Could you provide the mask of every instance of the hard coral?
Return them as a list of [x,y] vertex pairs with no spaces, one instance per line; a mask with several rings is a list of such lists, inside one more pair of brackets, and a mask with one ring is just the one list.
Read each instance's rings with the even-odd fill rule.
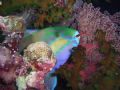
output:
[[26,77],[26,82],[29,88],[30,87],[35,88],[41,90],[45,90],[45,86],[44,79],[46,75],[49,71],[51,71],[54,66],[56,62],[56,59],[55,59],[52,51],[50,47],[44,42],[35,42],[37,43],[33,43],[28,46],[26,50],[25,48],[24,55],[24,60],[30,64],[30,65],[32,69],[32,70]]
[[1,43],[0,48],[0,74],[1,72],[0,77],[2,79],[5,84],[6,82],[6,84],[15,82],[17,76],[21,74],[17,73],[20,67],[21,68],[22,68],[21,64],[24,63],[22,56],[17,52],[18,50],[18,44],[20,41],[20,40],[23,36],[22,34],[25,28],[23,27],[24,25],[24,20],[21,18],[20,18],[13,16],[9,16],[5,17],[0,17],[0,23],[1,27],[0,27],[3,32],[6,36],[5,40]]

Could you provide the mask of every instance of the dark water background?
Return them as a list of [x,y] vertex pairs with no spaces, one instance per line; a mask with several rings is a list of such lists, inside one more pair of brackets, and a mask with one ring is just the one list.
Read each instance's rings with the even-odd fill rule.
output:
[[120,10],[120,0],[92,0],[93,5],[96,7],[100,7],[102,12],[106,10],[110,13],[113,14],[116,12],[119,12]]

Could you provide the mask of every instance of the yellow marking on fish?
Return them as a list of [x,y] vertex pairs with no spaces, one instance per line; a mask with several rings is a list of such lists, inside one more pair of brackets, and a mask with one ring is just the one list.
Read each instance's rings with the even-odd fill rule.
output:
[[60,50],[58,49],[60,49],[66,44],[67,44],[68,41],[61,37],[59,38],[54,42],[50,45],[53,52],[56,53],[58,53],[56,52]]

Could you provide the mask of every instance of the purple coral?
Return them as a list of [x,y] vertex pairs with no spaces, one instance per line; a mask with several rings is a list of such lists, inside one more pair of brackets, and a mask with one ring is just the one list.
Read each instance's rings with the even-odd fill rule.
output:
[[11,57],[12,59],[10,52],[10,50],[5,47],[1,46],[0,47],[0,67],[4,67],[6,65],[4,64],[11,63]]
[[[91,4],[84,3],[83,6],[78,9],[78,11],[77,20],[79,24],[78,27],[80,34],[81,38],[80,36],[80,44],[86,48],[86,51],[88,51],[89,48],[87,47],[89,44],[94,45],[96,44],[96,45],[97,46],[97,43],[96,43],[95,38],[95,33],[98,29],[101,30],[106,33],[105,37],[106,41],[112,42],[112,46],[116,49],[115,50],[120,52],[120,39],[116,38],[120,36],[116,34],[117,29],[118,31],[118,27],[115,23],[115,20],[114,22],[112,21],[113,17],[109,18],[111,17],[108,15],[106,15],[99,11],[101,10],[98,8],[96,8]],[[86,52],[87,57],[91,57],[91,58],[87,58],[92,60],[94,59],[93,57],[97,54],[97,56],[101,57],[101,55],[100,55],[98,50],[97,49],[97,47],[96,47],[96,48],[92,48],[92,52],[88,53],[89,52]],[[114,17],[120,15],[118,14],[116,15],[114,15]],[[100,59],[96,57],[95,60]],[[90,55],[94,55],[92,57]],[[97,53],[93,53],[94,52],[95,52]]]
[[[1,17],[0,15],[0,27],[2,31],[3,31],[6,36],[5,40],[4,40],[2,44],[1,42],[0,49],[0,74],[1,72],[0,76],[0,80],[1,79],[6,83],[10,83],[15,82],[16,78],[20,75],[20,72],[18,72],[21,68],[22,70],[22,66],[25,64],[23,64],[24,62],[22,56],[16,51],[18,51],[18,47],[20,40],[23,36],[23,28],[22,26],[24,22],[25,21],[21,19],[23,18],[19,19],[18,18],[18,17],[9,16],[7,17]],[[12,24],[8,23],[6,26],[6,22],[11,22],[11,18],[13,21],[12,21],[13,23]],[[21,65],[22,63],[23,65]]]
[[[93,42],[94,40],[94,36],[95,38],[94,34],[98,28],[99,29],[100,29],[104,31],[105,33],[106,31],[106,37],[105,37],[107,41],[110,41],[115,39],[115,32],[116,28],[114,24],[109,17],[110,16],[107,16],[101,13],[99,8],[93,8],[95,7],[91,4],[87,4],[85,3],[82,8],[80,8],[78,16],[78,19],[77,19],[79,23],[79,26],[80,34],[83,34],[87,36],[85,36],[87,39],[85,40],[84,38],[84,42]],[[83,35],[81,35],[81,40],[83,40],[84,36]]]
[[12,53],[12,51],[6,47],[2,46],[0,46],[0,74],[1,72],[0,77],[5,83],[10,83],[15,81],[16,77],[20,75],[20,71],[19,73],[18,70],[23,68],[21,67],[24,65],[20,65],[24,63],[22,56],[18,53],[16,52]]

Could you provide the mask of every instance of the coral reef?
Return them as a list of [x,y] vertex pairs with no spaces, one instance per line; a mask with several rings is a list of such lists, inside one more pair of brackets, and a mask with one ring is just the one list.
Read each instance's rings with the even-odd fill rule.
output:
[[[98,52],[97,48],[97,44],[95,40],[93,39],[95,39],[95,35],[94,35],[97,29],[99,29],[104,30],[102,31],[106,33],[105,37],[106,41],[112,42],[111,43],[113,47],[114,47],[116,51],[120,52],[119,49],[120,49],[119,45],[120,47],[119,42],[119,35],[115,32],[118,31],[119,26],[112,21],[109,15],[104,15],[106,14],[101,13],[99,8],[95,8],[91,5],[93,4],[86,4],[86,3],[79,9],[78,18],[79,19],[77,19],[79,23],[78,28],[78,29],[80,32],[80,37],[81,35],[80,41],[82,46],[86,47],[87,48],[85,49],[89,49],[88,46],[89,45],[93,45],[91,44],[95,45],[96,43],[96,47],[92,46],[93,47],[95,48],[92,48],[93,52],[95,51],[96,55],[97,54],[99,55],[95,58],[95,60],[100,59],[102,58],[97,58],[99,56],[99,57],[102,56],[98,54],[100,53],[96,53]],[[86,51],[87,56],[89,57],[89,53],[87,54],[87,50]],[[91,60],[93,59],[94,60],[92,57]],[[92,55],[94,55],[93,53]]]
[[33,43],[28,46],[26,50],[25,48],[24,55],[24,59],[31,67],[31,69],[32,71],[28,73],[31,73],[26,76],[26,82],[29,87],[33,87],[38,89],[39,90],[46,90],[45,88],[44,79],[46,74],[50,71],[51,71],[54,66],[56,62],[56,58],[55,60],[54,55],[50,47],[44,42],[35,42],[37,43]]
[[[22,28],[22,25],[24,25],[24,21],[21,17],[20,19],[17,17],[11,16],[9,17],[1,17],[0,19],[1,29],[6,36],[5,40],[1,43],[0,48],[0,52],[1,50],[0,55],[1,55],[0,60],[0,65],[1,71],[0,69],[1,74],[0,77],[3,81],[5,83],[11,83],[15,81],[15,78],[20,74],[18,73],[17,73],[19,69],[19,67],[20,69],[22,65],[20,64],[24,63],[23,60],[22,56],[16,51],[18,51],[18,47],[20,40],[23,36],[22,33],[23,35],[24,28]],[[11,26],[11,21],[13,22]]]
[[[72,51],[71,58],[63,65],[57,70],[56,69],[55,75],[56,75],[62,79],[64,81],[66,81],[67,89],[68,90],[118,90],[120,86],[114,82],[120,83],[119,82],[120,79],[119,74],[120,74],[119,67],[119,59],[120,53],[119,48],[120,50],[119,39],[119,18],[119,12],[113,15],[114,16],[101,13],[99,8],[96,8],[91,4],[84,3],[78,10],[76,14],[76,19],[78,23],[78,29],[80,37],[80,45],[74,49]],[[59,81],[58,85],[62,85]],[[61,90],[61,88],[56,89],[59,90]],[[59,86],[57,87],[61,87],[63,86]]]
[[[75,48],[73,48],[73,52],[71,58],[54,73],[54,74],[62,78],[60,79],[66,80],[68,85],[67,90],[101,90],[118,90],[120,86],[120,85],[115,83],[116,81],[118,84],[120,79],[119,74],[120,74],[118,61],[118,55],[120,55],[120,54],[116,52],[114,48],[112,47],[111,43],[106,41],[105,38],[105,32],[104,32],[101,30],[97,30],[95,35],[95,39],[98,44],[99,49],[99,53],[103,55],[105,57],[98,62],[96,62],[88,61],[86,57],[86,48],[85,48],[81,45]],[[57,90],[62,90],[59,88],[57,88]],[[59,85],[60,81],[58,84]],[[63,86],[58,86],[61,87]],[[104,38],[101,38],[102,37]]]
[[[38,42],[30,44],[24,51],[24,55],[23,56],[18,52],[19,50],[18,46],[22,39],[24,34],[25,28],[24,23],[25,25],[24,19],[21,17],[12,16],[2,17],[1,15],[0,20],[0,26],[1,30],[5,36],[5,38],[0,45],[0,82],[0,86],[1,90],[16,90],[16,88],[15,83],[17,86],[18,90],[29,90],[32,88],[34,88],[40,90],[46,90],[47,86],[45,86],[44,79],[46,74],[50,71],[51,71],[54,66],[56,62],[56,60],[52,51],[50,47],[44,42]],[[9,86],[10,84],[11,86],[11,87]]]
[[57,22],[61,22],[61,19],[65,19],[69,17],[71,12],[72,12],[72,7],[75,1],[76,0],[40,0],[42,1],[36,0],[37,1],[31,0],[25,0],[23,1],[19,0],[13,1],[15,0],[8,0],[10,1],[5,2],[7,1],[3,1],[3,5],[0,8],[1,15],[16,14],[20,15],[20,12],[25,11],[29,11],[29,9],[35,11],[34,14],[31,15],[34,16],[30,19],[32,19],[32,22],[27,22],[30,23],[30,28],[31,26],[39,28],[44,27],[45,27],[47,22],[47,26],[49,23],[50,25]]
[[[24,35],[25,27],[30,21],[30,26],[34,25],[32,26],[39,28],[56,24],[56,23],[60,23],[57,25],[64,25],[75,28],[79,33],[78,38],[80,35],[80,44],[76,47],[71,50],[71,55],[67,62],[58,69],[51,75],[58,75],[58,86],[57,90],[120,90],[120,69],[119,71],[120,65],[120,11],[112,15],[106,11],[103,13],[100,9],[93,6],[90,2],[94,1],[96,0],[84,0],[90,4],[79,2],[82,0],[40,0],[42,1],[36,0],[25,0],[23,1],[19,0],[13,1],[15,0],[10,0],[7,2],[4,0],[3,4],[0,8],[0,12],[4,15],[11,14],[15,14],[18,16],[8,16],[4,17],[0,16],[0,34],[0,38],[4,38],[4,40],[0,40],[0,90],[30,90],[34,89],[41,90],[47,90],[48,88],[44,81],[46,74],[48,74],[56,64],[56,60],[52,51],[48,44],[44,42],[38,42],[30,44],[24,51],[23,56],[19,53],[19,45]],[[22,17],[19,17],[18,12],[22,12]],[[105,0],[110,3],[111,0]],[[31,18],[31,21],[27,20]],[[100,0],[95,1],[99,2]],[[35,21],[32,19],[35,18]],[[69,19],[67,18],[72,17]]]

